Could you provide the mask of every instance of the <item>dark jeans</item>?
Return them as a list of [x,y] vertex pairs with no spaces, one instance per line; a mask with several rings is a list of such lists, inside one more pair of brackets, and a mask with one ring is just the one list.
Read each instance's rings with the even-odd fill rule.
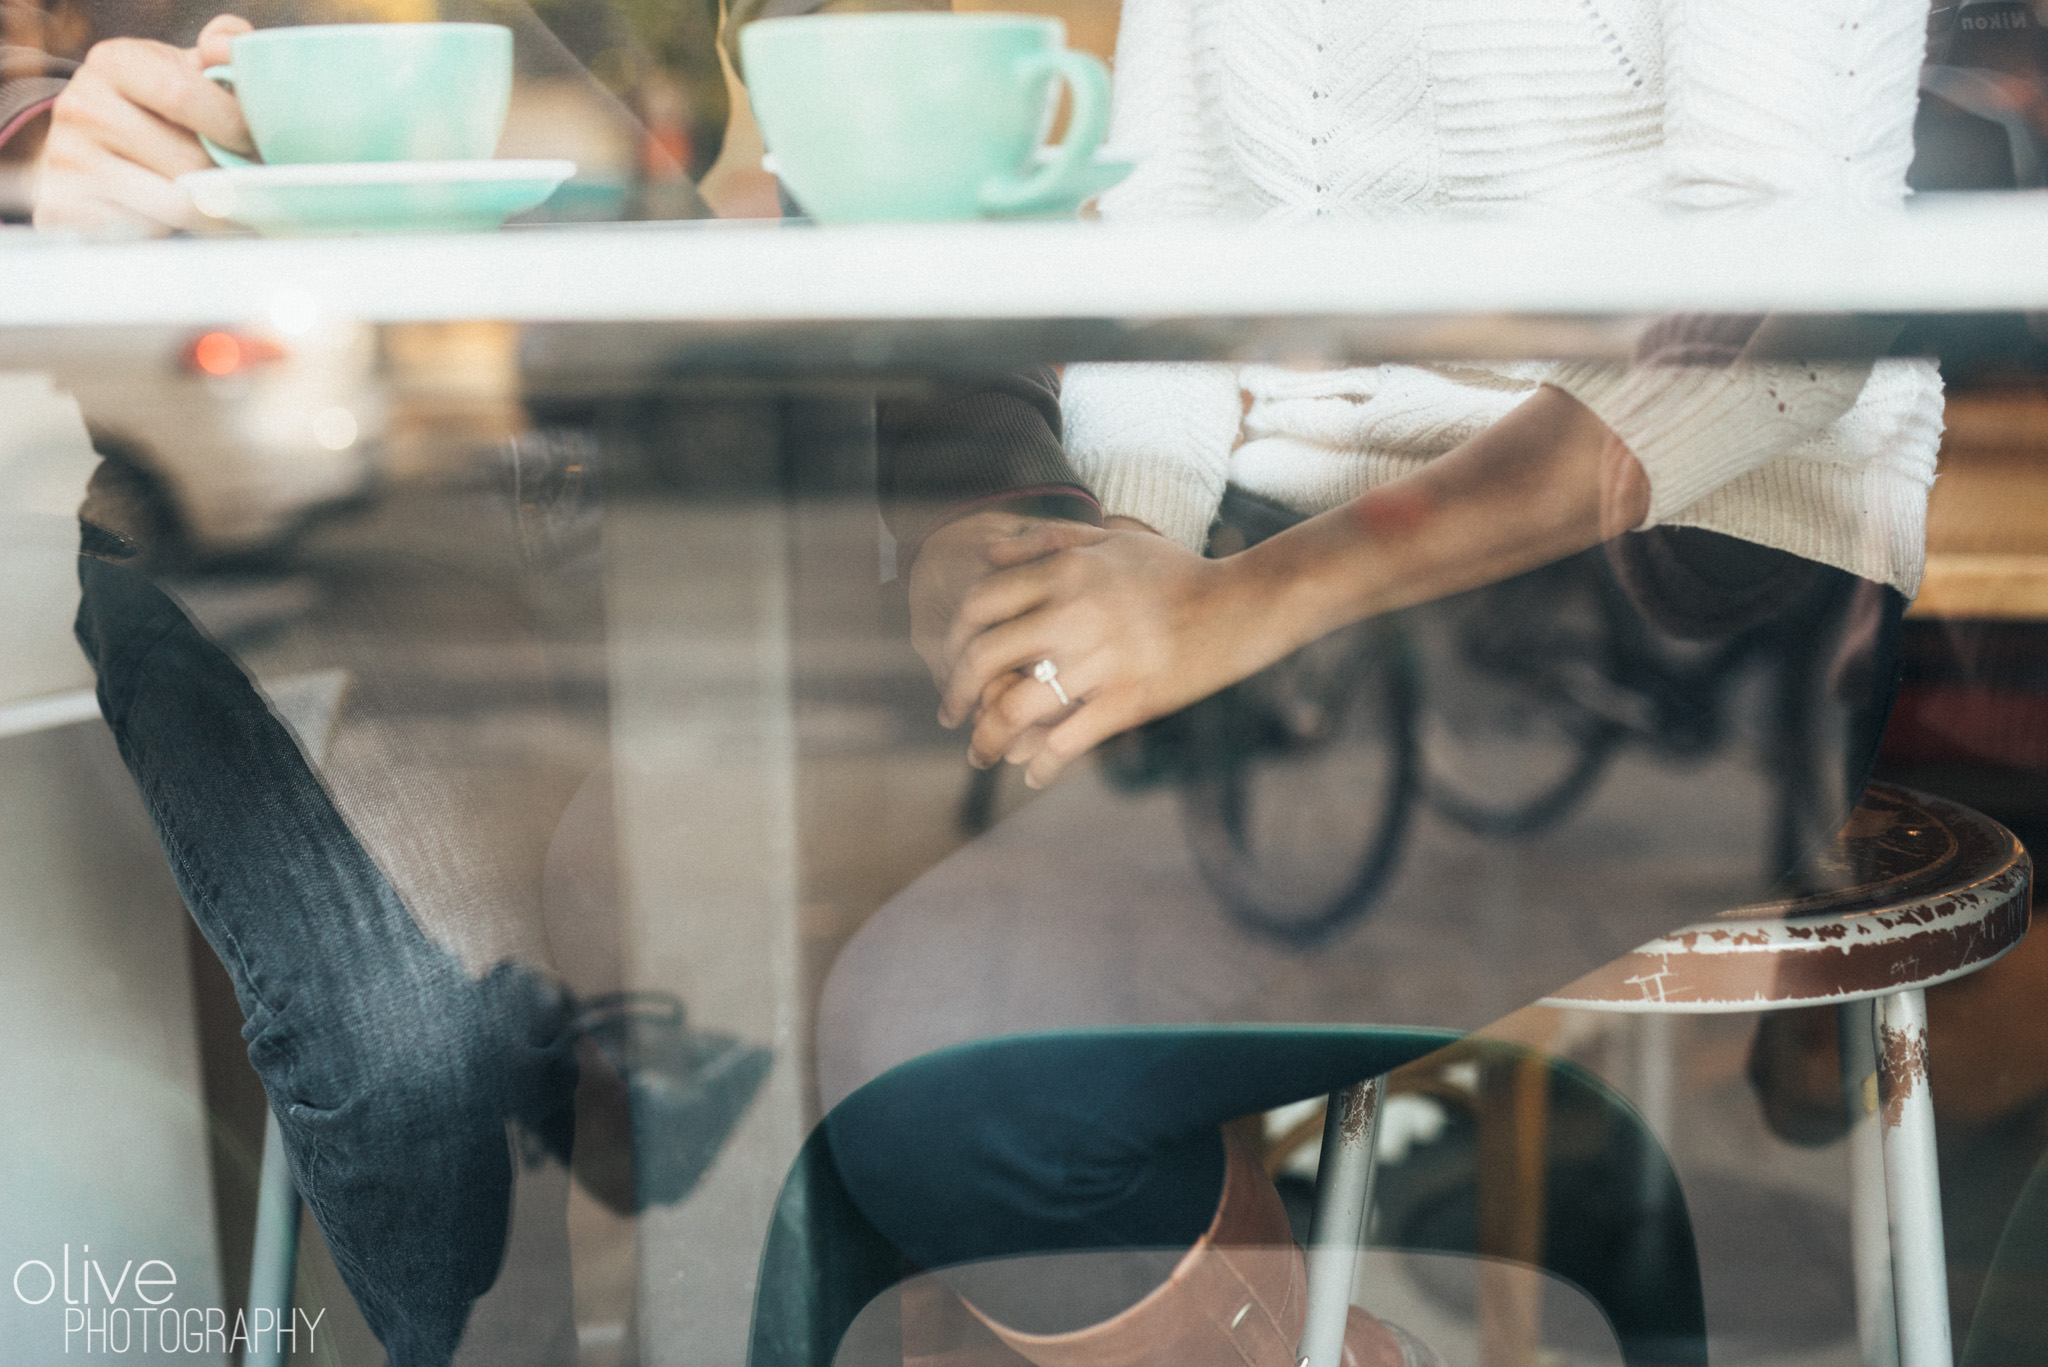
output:
[[187,906],[234,981],[250,1055],[279,1121],[292,1173],[365,1317],[396,1367],[431,1367],[451,1358],[474,1300],[496,1279],[505,1246],[513,1172],[506,1122],[520,1122],[560,1156],[568,1156],[576,1075],[567,996],[528,969],[508,963],[477,979],[452,954],[429,940],[345,823],[291,736],[232,658],[207,638],[146,573],[88,555],[79,560],[83,595],[76,635],[97,672],[100,706],[143,797]]

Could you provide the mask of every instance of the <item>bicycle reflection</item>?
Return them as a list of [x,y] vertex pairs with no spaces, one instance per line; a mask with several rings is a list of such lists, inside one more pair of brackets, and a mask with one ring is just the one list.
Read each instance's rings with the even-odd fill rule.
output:
[[[1397,873],[1417,815],[1426,812],[1480,838],[1517,841],[1551,831],[1585,806],[1624,751],[1680,767],[1739,750],[1767,777],[1773,799],[1761,819],[1759,890],[1811,891],[1807,858],[1833,838],[1863,787],[1890,704],[1903,599],[1894,591],[1788,554],[1689,529],[1657,528],[1478,590],[1361,623],[1320,640],[1258,676],[1115,741],[1104,753],[1104,775],[1121,790],[1174,789],[1190,851],[1207,887],[1243,930],[1279,945],[1310,949],[1371,914]],[[1228,502],[1216,537],[1247,545],[1280,528]],[[987,829],[997,774],[977,773],[960,810],[967,831]]]

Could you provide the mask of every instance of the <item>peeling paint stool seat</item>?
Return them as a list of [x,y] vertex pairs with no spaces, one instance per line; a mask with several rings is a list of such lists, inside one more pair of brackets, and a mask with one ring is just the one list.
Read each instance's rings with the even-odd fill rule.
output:
[[1949,1367],[1953,1364],[1928,1062],[1924,989],[1976,971],[2015,947],[2028,927],[2032,867],[2028,855],[2004,827],[1961,805],[1896,787],[1873,784],[1813,876],[1823,889],[1798,898],[1730,910],[1650,942],[1543,1000],[1553,1008],[1660,1015],[1756,1011],[1832,1004],[1842,1007],[1843,1075],[1859,1116],[1850,1136],[1859,1329],[1866,1367]]

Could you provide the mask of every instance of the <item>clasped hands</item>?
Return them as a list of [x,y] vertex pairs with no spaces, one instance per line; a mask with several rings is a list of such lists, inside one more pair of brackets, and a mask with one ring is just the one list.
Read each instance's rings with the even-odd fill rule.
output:
[[[1112,518],[1104,528],[995,512],[976,513],[941,527],[927,539],[909,575],[913,638],[943,696],[938,718],[949,728],[971,723],[970,760],[983,768],[1004,760],[1024,766],[1027,782],[1040,787],[1102,741],[1236,683],[1340,625],[1505,578],[1588,548],[1646,522],[1652,502],[1648,474],[1626,444],[1591,411],[1563,391],[1544,385],[1502,419],[1417,471],[1229,557],[1206,560],[1136,522]],[[1071,705],[1030,672],[1042,659],[1051,661]]]
[[[1207,560],[1133,521],[1112,518],[1106,527],[984,511],[947,524],[926,539],[909,576],[913,641],[943,695],[938,718],[948,728],[971,724],[970,761],[983,769],[1005,760],[1023,767],[1027,783],[1039,788],[1107,738],[1205,697],[1284,653],[1245,559]],[[1070,704],[1031,674],[1039,660],[1052,660]]]

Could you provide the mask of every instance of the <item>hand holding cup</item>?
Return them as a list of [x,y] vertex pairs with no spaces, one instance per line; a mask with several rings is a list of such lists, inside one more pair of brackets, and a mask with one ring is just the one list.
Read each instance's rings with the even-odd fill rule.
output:
[[175,177],[213,164],[198,139],[203,135],[228,150],[251,154],[255,150],[235,97],[202,75],[206,68],[229,60],[232,39],[253,29],[246,19],[224,14],[209,22],[189,50],[133,37],[96,43],[57,101],[35,171],[35,222],[38,227],[112,236],[151,236],[204,223]]

